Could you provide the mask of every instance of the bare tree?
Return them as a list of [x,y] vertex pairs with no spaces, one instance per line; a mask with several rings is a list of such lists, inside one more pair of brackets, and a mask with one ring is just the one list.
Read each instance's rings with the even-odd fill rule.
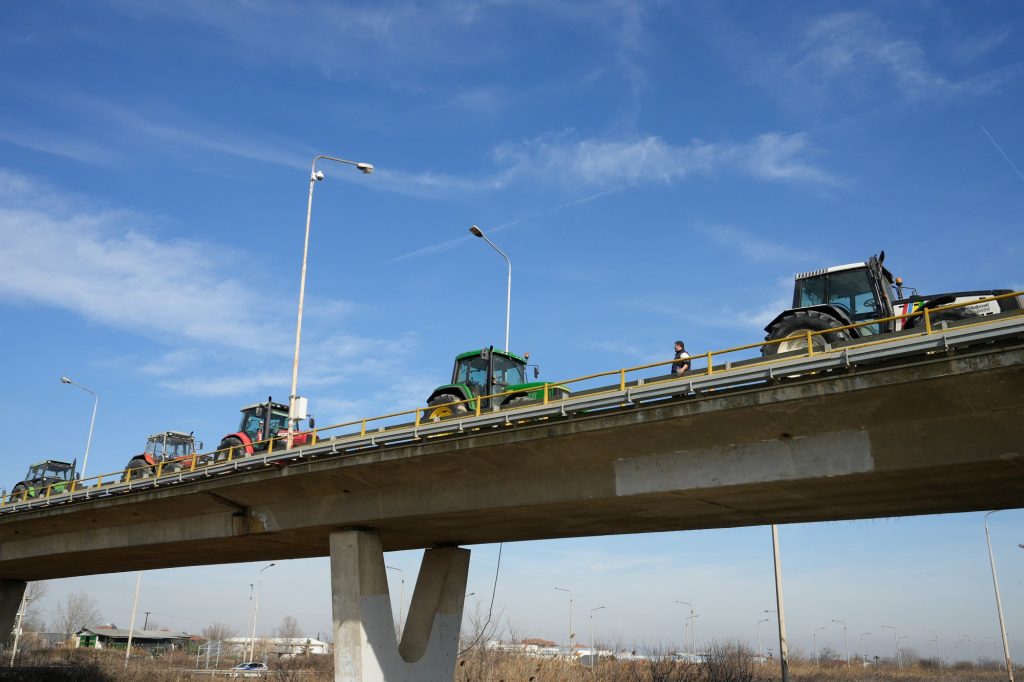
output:
[[95,624],[101,620],[101,614],[95,601],[82,590],[68,595],[63,602],[58,603],[53,620],[53,625],[57,631],[63,634],[66,639],[70,639],[73,634],[87,626]]
[[230,626],[224,623],[219,622],[215,622],[202,629],[201,636],[210,641],[222,641],[236,637],[238,633],[237,629]]
[[22,620],[22,631],[39,632],[45,628],[45,622],[42,612],[42,605],[41,601],[45,597],[48,587],[47,582],[29,582],[24,593],[25,608]]
[[304,637],[304,634],[299,624],[297,619],[292,616],[285,616],[282,620],[281,624],[275,629],[275,636],[281,638],[291,639]]

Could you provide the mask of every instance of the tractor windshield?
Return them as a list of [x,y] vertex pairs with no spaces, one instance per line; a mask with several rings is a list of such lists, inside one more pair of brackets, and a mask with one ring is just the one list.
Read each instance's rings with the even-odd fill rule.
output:
[[[876,318],[878,306],[867,268],[832,273],[829,275],[828,302],[846,310],[854,322],[859,322]],[[878,325],[870,325],[860,329],[862,334],[870,334],[879,333]]]
[[457,364],[453,383],[467,384],[475,395],[487,395],[488,393],[485,389],[487,381],[488,362],[480,356],[475,356],[459,360]]
[[28,479],[53,479],[70,480],[71,465],[58,462],[44,462],[33,465],[29,470]]
[[192,454],[192,441],[176,439],[174,440],[168,440],[165,445],[164,454],[166,458],[175,458],[186,457]]
[[495,384],[501,384],[506,386],[524,384],[525,380],[524,366],[519,362],[507,357],[501,355],[495,354],[494,365],[494,376]]

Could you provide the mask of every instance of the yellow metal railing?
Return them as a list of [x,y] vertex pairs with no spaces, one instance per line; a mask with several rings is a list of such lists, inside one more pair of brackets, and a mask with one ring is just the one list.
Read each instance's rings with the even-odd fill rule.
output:
[[[441,407],[464,406],[466,411],[452,416],[479,416],[484,413],[482,405],[515,394],[542,392],[541,403],[545,405],[562,398],[570,385],[577,385],[609,377],[617,378],[614,384],[603,385],[587,394],[593,396],[624,392],[628,386],[627,376],[632,373],[673,365],[679,360],[673,359],[655,362],[586,375],[556,382],[546,382],[532,389],[503,392],[456,401],[440,406],[423,407],[359,419],[309,430],[309,443],[314,444],[321,439],[322,433],[359,428],[337,437],[363,437],[373,432],[369,427],[376,425],[376,433],[383,435],[394,429],[433,423],[429,415]],[[773,363],[785,359],[814,356],[826,352],[842,352],[846,347],[814,350],[814,338],[864,327],[920,317],[925,318],[921,330],[914,328],[896,337],[888,335],[875,341],[863,336],[857,346],[878,345],[898,339],[933,334],[932,315],[950,310],[1023,295],[1024,292],[1013,292],[967,302],[928,309],[817,331],[808,330],[786,338],[762,341],[718,350],[710,350],[690,357],[691,368],[686,374],[678,376],[668,375],[644,379],[659,381],[713,374],[717,371],[714,366],[715,358],[790,342],[798,338],[805,341],[807,349],[800,354],[787,353],[784,358],[774,355],[764,355],[759,362],[750,362],[756,358],[745,358],[744,367],[753,367]],[[83,490],[98,492],[115,483],[143,479],[170,479],[175,475],[234,461],[240,449],[242,457],[249,457],[245,447],[235,446],[206,453],[195,453],[189,457],[159,462],[149,475],[134,475],[130,469],[72,481],[53,483],[31,495],[29,490],[0,495],[0,508],[32,499],[48,499]],[[251,456],[271,455],[284,436],[275,436],[252,443],[257,446],[266,443],[266,451]],[[986,325],[992,320],[982,315],[972,322],[963,324],[957,328]],[[703,361],[704,366],[701,372],[691,366],[694,361]],[[505,406],[502,411],[514,415],[516,406]]]

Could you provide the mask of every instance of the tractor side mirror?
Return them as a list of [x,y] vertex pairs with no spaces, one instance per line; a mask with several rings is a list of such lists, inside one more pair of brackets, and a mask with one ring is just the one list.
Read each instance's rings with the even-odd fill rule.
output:
[[308,420],[309,428],[314,430],[315,426],[315,419],[313,416],[309,416]]
[[204,445],[203,441],[199,441],[197,444],[197,447],[199,451],[202,451],[204,449]]
[[491,351],[490,348],[483,348],[481,351],[481,358],[487,362],[490,358]]
[[533,374],[535,379],[539,377],[539,366],[534,366],[533,370]]

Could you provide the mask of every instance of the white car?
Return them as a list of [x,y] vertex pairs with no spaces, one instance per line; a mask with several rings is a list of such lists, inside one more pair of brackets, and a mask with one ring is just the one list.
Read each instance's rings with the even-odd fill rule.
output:
[[265,663],[252,661],[242,663],[231,668],[231,672],[230,677],[260,677],[266,674],[270,670]]

